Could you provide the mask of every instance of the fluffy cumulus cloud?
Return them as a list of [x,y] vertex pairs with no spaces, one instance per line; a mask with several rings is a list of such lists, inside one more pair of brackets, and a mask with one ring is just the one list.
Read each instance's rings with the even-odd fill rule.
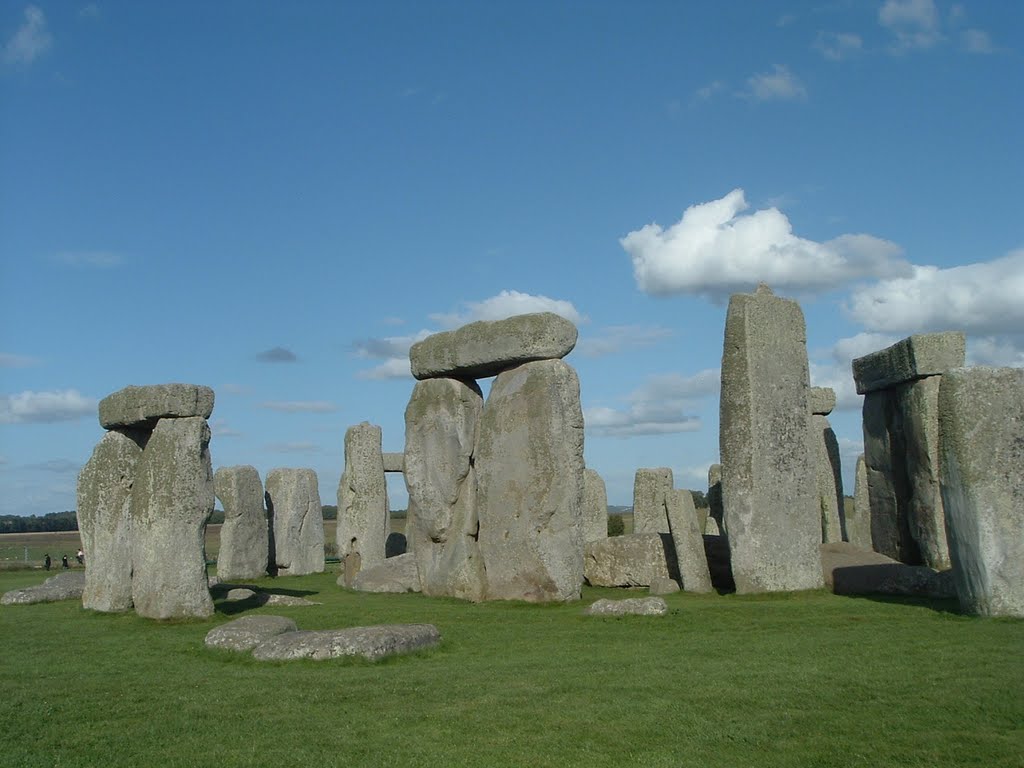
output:
[[585,424],[588,431],[596,435],[622,437],[638,435],[668,434],[700,430],[702,425],[699,417],[687,412],[692,410],[696,401],[718,392],[720,384],[720,372],[716,369],[708,369],[688,377],[677,374],[668,374],[651,377],[643,386],[633,392],[626,398],[628,405],[625,409],[616,409],[603,406],[589,408],[584,411]]
[[3,47],[3,59],[6,64],[13,65],[27,66],[47,52],[52,47],[52,37],[48,29],[45,15],[41,9],[33,5],[29,5],[24,10],[22,23],[14,33],[6,42]]
[[796,101],[807,100],[807,90],[798,77],[791,72],[787,67],[780,65],[775,65],[771,71],[756,74],[747,79],[747,88],[741,95],[755,102],[778,101]]
[[577,324],[584,323],[585,319],[570,301],[553,299],[542,295],[533,295],[513,290],[503,290],[499,294],[479,302],[464,302],[462,312],[432,314],[430,318],[444,327],[453,328],[479,320],[498,320],[521,314],[541,312],[551,312],[562,316]]
[[337,411],[337,406],[332,403],[325,401],[267,401],[260,403],[259,407],[279,412],[290,413],[332,413]]
[[673,336],[674,332],[668,328],[657,326],[624,325],[606,327],[592,335],[588,334],[581,337],[576,347],[577,351],[585,357],[599,357],[619,352],[625,349],[650,346]]
[[357,357],[382,360],[382,362],[372,368],[357,372],[357,378],[372,380],[395,379],[412,379],[409,357],[409,351],[412,345],[432,334],[430,330],[422,329],[417,334],[359,340],[353,344]]
[[1024,368],[1024,330],[1020,333],[1000,337],[996,336],[975,337],[970,339],[967,348],[966,365],[982,365],[1002,367],[1019,367]]
[[775,288],[807,292],[828,290],[848,281],[871,277],[892,277],[907,274],[911,268],[901,257],[901,249],[893,243],[868,235],[846,235],[821,243],[796,236],[787,217],[775,207],[740,215],[748,208],[743,190],[735,189],[723,198],[692,206],[685,211],[680,221],[666,229],[653,223],[631,232],[619,241],[631,258],[637,286],[646,293],[656,295],[687,293],[721,299],[734,292],[752,289],[760,280]]
[[931,48],[939,42],[942,38],[938,11],[933,0],[886,0],[879,10],[879,23],[893,35],[891,51],[895,53],[902,53],[910,50]]
[[14,424],[19,423],[52,423],[76,420],[88,416],[96,416],[97,400],[87,397],[72,389],[47,392],[26,391],[15,395],[0,395],[0,423]]
[[859,410],[862,405],[862,396],[857,394],[852,373],[852,360],[887,347],[899,340],[897,336],[874,333],[860,333],[855,336],[841,339],[830,348],[822,350],[814,350],[809,353],[810,361],[810,378],[812,386],[827,387],[832,388],[836,394],[836,410]]
[[909,276],[881,280],[877,283],[855,289],[848,303],[848,310],[852,317],[872,331],[910,333],[957,329],[976,334],[998,334],[1004,332],[1018,332],[1024,325],[1024,248],[992,261],[947,268],[931,266],[915,266]]
[[374,367],[357,372],[357,377],[362,379],[371,380],[404,379],[412,379],[411,365],[408,357],[397,357],[388,359]]

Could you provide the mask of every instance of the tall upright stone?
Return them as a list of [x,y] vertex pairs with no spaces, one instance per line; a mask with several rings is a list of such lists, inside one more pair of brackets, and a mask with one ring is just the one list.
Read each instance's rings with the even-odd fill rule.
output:
[[448,596],[477,601],[486,595],[486,577],[477,541],[479,525],[475,503],[476,485],[473,458],[483,405],[482,393],[476,383],[444,378],[436,378],[417,382],[405,412],[405,480],[409,495],[409,508],[416,510],[412,521],[407,520],[407,537],[419,571],[421,592],[431,596]]
[[866,550],[872,550],[871,523],[871,508],[868,493],[867,470],[864,455],[860,454],[856,463],[854,501],[852,508],[846,517],[846,523],[847,541],[857,547]]
[[698,519],[692,495],[688,489],[672,489],[665,496],[665,510],[675,550],[682,590],[690,592],[706,593],[713,591],[702,534],[698,527]]
[[672,491],[674,482],[671,468],[641,468],[636,471],[634,482],[633,507],[634,533],[670,533],[665,510],[666,496]]
[[584,490],[583,423],[577,374],[561,360],[540,360],[503,371],[493,381],[481,420],[476,452],[477,506],[480,524],[479,545],[487,575],[487,598],[535,601],[578,600],[583,579],[582,503]]
[[317,477],[314,470],[306,468],[274,468],[267,474],[265,486],[265,497],[272,530],[274,561],[271,565],[279,572],[283,569],[289,575],[301,575],[325,572],[325,539],[321,500],[319,494]]
[[854,360],[852,367],[858,393],[864,394],[863,418],[868,491],[870,501],[873,549],[908,564],[922,564],[939,570],[948,568],[950,564],[938,472],[938,392],[943,371],[963,365],[965,354],[965,335],[958,332],[912,335],[889,347]]
[[754,294],[732,295],[727,314],[721,376],[720,433],[724,519],[731,552],[733,574],[738,593],[811,589],[823,586],[819,550],[821,534],[820,511],[808,436],[810,428],[807,396],[809,377],[804,316],[796,302],[774,296],[763,283]]
[[161,418],[156,425],[137,464],[131,499],[132,553],[132,598],[137,614],[151,618],[205,617],[213,614],[205,563],[205,527],[214,506],[214,484],[209,448],[211,433],[205,417]]
[[587,467],[584,478],[584,494],[582,528],[584,544],[606,538],[608,534],[608,510],[606,486],[600,474],[595,470]]
[[941,461],[941,487],[957,594],[964,612],[983,615],[1024,617],[1024,368],[976,368],[950,370],[942,376],[938,400]]
[[390,525],[387,491],[384,469],[381,428],[366,421],[348,428],[344,439],[345,466],[339,482],[337,494],[337,536],[338,554],[345,564],[346,582],[360,570],[383,562]]
[[827,417],[834,408],[836,400],[834,389],[821,387],[811,387],[807,395],[810,413],[810,429],[811,448],[815,458],[816,477],[821,515],[822,543],[840,542],[846,540],[841,463],[838,441]]
[[77,492],[77,512],[78,526],[87,563],[83,596],[83,608],[109,613],[132,609],[132,582],[131,500],[137,465],[141,458],[148,432],[112,430],[106,433],[96,446],[91,457],[79,474]]
[[724,533],[724,515],[722,497],[722,465],[717,463],[710,466],[708,472],[708,486],[707,497],[709,509],[709,519],[714,522],[713,531],[708,529],[713,527],[710,522],[706,524],[705,533],[717,535]]
[[269,538],[268,519],[264,504],[265,500],[263,485],[258,472],[253,466],[219,467],[214,476],[215,495],[223,502],[224,520],[220,534],[220,545],[217,561],[217,576],[222,579],[250,579],[265,576],[268,570]]

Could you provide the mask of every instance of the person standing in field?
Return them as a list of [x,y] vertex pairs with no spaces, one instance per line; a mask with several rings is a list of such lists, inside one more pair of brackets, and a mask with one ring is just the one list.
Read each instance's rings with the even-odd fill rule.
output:
[[51,567],[51,557],[47,552],[44,556],[44,570],[49,571]]
[[84,554],[83,549],[79,548],[76,555],[76,559],[80,566],[84,564]]
[[69,568],[69,564],[68,559],[66,554],[65,554],[63,555],[62,556],[62,567],[63,569],[67,569]]

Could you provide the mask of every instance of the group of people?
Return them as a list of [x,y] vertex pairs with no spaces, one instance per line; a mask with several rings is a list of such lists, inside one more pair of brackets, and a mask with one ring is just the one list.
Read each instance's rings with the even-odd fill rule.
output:
[[[52,562],[50,554],[46,553],[44,556],[44,569],[48,571],[51,569]],[[83,549],[79,548],[76,555],[76,559],[79,565],[84,565],[84,554]],[[70,567],[67,555],[62,553],[61,563],[63,569],[69,569]]]

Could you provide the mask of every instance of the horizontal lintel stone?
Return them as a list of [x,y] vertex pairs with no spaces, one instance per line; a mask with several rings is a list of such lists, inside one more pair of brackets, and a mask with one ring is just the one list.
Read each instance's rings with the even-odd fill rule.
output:
[[885,349],[852,360],[853,374],[858,394],[863,394],[892,387],[908,381],[940,374],[952,368],[964,366],[965,357],[965,336],[963,332],[947,332],[912,335]]

